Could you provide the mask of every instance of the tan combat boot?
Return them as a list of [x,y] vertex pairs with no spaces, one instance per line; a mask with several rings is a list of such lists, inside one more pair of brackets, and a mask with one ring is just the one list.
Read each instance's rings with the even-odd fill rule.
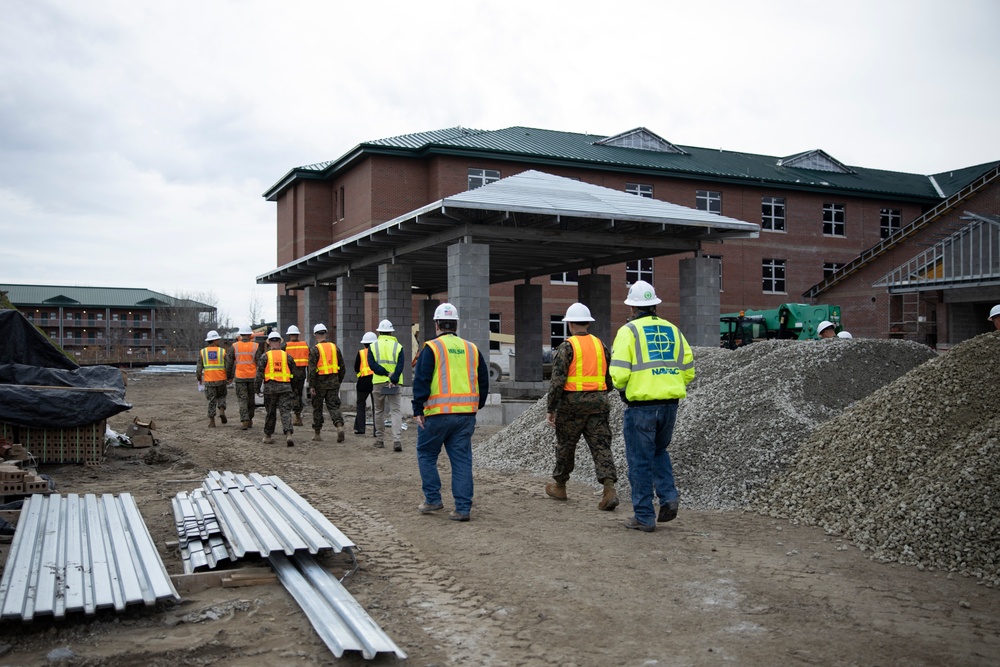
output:
[[293,425],[297,425],[299,426],[303,425],[302,419],[300,413],[296,413],[294,417]]
[[291,447],[294,446],[294,441],[291,433],[287,434],[285,439],[287,447]]
[[267,444],[273,444],[274,440],[270,434],[265,434],[262,440],[262,443]]
[[604,488],[602,498],[598,505],[598,510],[610,511],[614,510],[619,504],[619,500],[615,488],[615,482],[608,480],[603,481]]
[[226,416],[225,412],[225,408],[219,408],[219,417],[222,424],[227,424],[228,422],[227,416]]
[[322,441],[321,434],[321,430],[319,429],[315,429],[314,432],[314,436],[312,437],[312,441],[316,442],[320,442]]
[[216,424],[215,417],[209,417],[209,421],[208,426],[210,428],[215,428]]
[[337,442],[339,443],[344,442],[345,438],[345,432],[343,424],[337,426]]
[[240,430],[248,430],[249,426],[249,422],[245,420],[243,420],[242,422],[241,420],[241,425]]
[[549,496],[555,499],[564,501],[567,500],[566,486],[564,482],[557,482],[547,483],[545,487],[545,493]]

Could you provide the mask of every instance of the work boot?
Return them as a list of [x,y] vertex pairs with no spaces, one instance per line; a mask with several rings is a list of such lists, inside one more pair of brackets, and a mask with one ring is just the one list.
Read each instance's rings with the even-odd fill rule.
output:
[[286,442],[286,446],[290,447],[294,446],[294,442],[291,433],[287,433],[285,438]]
[[598,507],[599,510],[610,511],[614,510],[619,504],[619,500],[615,488],[615,482],[610,480],[604,480],[604,486],[603,495]]
[[273,444],[274,440],[270,434],[265,433],[263,438],[262,441],[264,444]]
[[302,419],[301,417],[301,413],[295,413],[294,418],[293,425],[299,425],[299,426],[303,425]]
[[312,437],[312,441],[316,442],[320,442],[322,441],[321,434],[321,429],[314,429],[314,436]]
[[395,441],[393,444],[393,450],[396,452],[401,452],[402,450],[402,446],[400,441]]
[[225,408],[220,408],[218,413],[219,415],[220,420],[222,424],[227,424],[228,422],[227,416],[226,416],[225,412]]
[[216,423],[214,415],[213,417],[209,417],[209,421],[208,426],[210,428],[216,428]]
[[677,517],[679,505],[679,501],[675,500],[660,505],[657,521],[660,522],[669,522]]
[[378,440],[373,444],[374,448],[384,448],[384,442],[382,441],[378,441]]
[[344,442],[345,438],[345,432],[343,424],[339,424],[341,425],[337,425],[337,442],[339,443]]
[[249,421],[243,420],[242,422],[241,420],[241,425],[240,430],[248,430],[250,423]]
[[557,482],[547,483],[545,487],[545,491],[547,495],[555,499],[564,501],[567,500],[566,486],[564,482]]

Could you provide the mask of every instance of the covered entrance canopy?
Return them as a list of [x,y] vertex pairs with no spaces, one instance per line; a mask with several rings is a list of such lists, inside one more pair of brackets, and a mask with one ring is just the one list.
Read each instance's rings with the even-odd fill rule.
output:
[[379,265],[401,261],[411,266],[413,291],[432,295],[448,291],[447,246],[460,241],[489,244],[489,282],[493,284],[615,264],[638,259],[699,250],[701,242],[716,242],[731,238],[757,238],[759,225],[616,190],[531,170],[437,201],[341,241],[257,277],[257,282],[285,284],[288,290],[320,285],[335,286],[338,276],[362,276],[367,285],[377,285]]

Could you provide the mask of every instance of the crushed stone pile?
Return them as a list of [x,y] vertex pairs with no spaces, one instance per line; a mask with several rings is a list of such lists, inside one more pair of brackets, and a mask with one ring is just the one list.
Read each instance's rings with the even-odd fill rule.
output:
[[760,512],[822,527],[872,551],[874,558],[954,572],[977,578],[993,588],[1000,584],[1000,333],[987,333],[961,343],[943,355],[919,367],[854,404],[837,417],[819,426],[805,439],[785,470],[760,489],[752,507]]
[[[754,490],[785,466],[794,452],[817,425],[840,414],[846,407],[936,356],[928,347],[907,341],[859,339],[807,341],[762,341],[733,351],[717,348],[694,348],[696,379],[688,388],[688,398],[680,402],[676,427],[670,450],[683,507],[702,509],[746,508]],[[550,475],[554,462],[555,432],[545,421],[545,397],[503,430],[473,447],[475,464],[501,470],[525,470],[542,475]],[[625,503],[630,497],[622,431],[623,405],[615,391],[611,396],[612,449],[619,474],[618,492]],[[577,447],[576,468],[571,479],[597,484],[589,449],[582,439]]]

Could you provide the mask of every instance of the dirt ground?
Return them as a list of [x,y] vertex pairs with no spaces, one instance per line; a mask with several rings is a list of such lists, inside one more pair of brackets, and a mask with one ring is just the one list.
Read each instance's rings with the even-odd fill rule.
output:
[[[872,561],[854,546],[822,531],[744,512],[682,510],[677,520],[648,535],[622,527],[630,507],[600,513],[591,480],[571,480],[569,502],[559,503],[544,496],[544,477],[476,469],[472,522],[450,522],[447,459],[441,455],[447,511],[425,516],[415,510],[422,500],[414,450],[416,427],[403,431],[404,452],[372,448],[372,435],[358,436],[349,427],[346,443],[337,444],[328,423],[324,443],[311,443],[308,412],[295,447],[261,444],[262,410],[251,431],[239,431],[237,417],[221,428],[206,429],[206,402],[192,375],[130,375],[127,398],[135,408],[111,419],[111,427],[122,434],[133,417],[156,420],[161,446],[148,450],[113,450],[103,467],[42,466],[63,493],[133,493],[170,574],[182,573],[180,555],[166,543],[177,540],[170,499],[179,491],[195,489],[209,470],[279,475],[359,546],[359,569],[343,584],[408,656],[407,665],[641,666],[646,665],[1000,665],[1000,593],[958,576]],[[392,653],[367,662],[357,653],[335,659],[287,592],[278,583],[240,588],[215,587],[184,595],[179,603],[132,607],[126,612],[0,623],[0,665],[384,665],[401,663]],[[320,560],[338,576],[348,564],[346,556],[329,554]],[[479,427],[475,438],[489,438],[497,427]],[[55,649],[68,649],[63,660],[46,657]]]

